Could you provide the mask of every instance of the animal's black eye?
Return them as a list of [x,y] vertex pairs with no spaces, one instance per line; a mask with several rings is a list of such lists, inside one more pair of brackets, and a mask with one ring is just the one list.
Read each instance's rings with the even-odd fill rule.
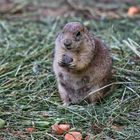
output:
[[81,34],[79,30],[76,34],[76,37],[79,37]]

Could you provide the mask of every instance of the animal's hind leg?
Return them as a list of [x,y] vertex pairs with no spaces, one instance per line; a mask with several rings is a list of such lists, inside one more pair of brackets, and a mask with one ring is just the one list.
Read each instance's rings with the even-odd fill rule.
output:
[[63,102],[63,105],[69,105],[70,103],[70,101],[69,96],[67,92],[63,86],[63,84],[62,86],[59,82],[58,87],[58,88],[60,95],[60,96]]
[[[101,101],[101,100],[104,96],[103,90],[98,90],[101,88],[99,86],[95,86],[95,87],[92,91],[90,95],[88,97],[89,102],[94,104],[95,103],[99,101]],[[96,93],[96,91],[97,91],[97,92]],[[93,93],[92,94],[92,92],[93,92]]]

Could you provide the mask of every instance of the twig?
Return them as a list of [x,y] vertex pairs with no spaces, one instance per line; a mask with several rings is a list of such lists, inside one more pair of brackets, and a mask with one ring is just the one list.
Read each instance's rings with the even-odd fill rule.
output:
[[101,91],[101,90],[113,85],[120,85],[128,83],[127,84],[133,83],[137,84],[136,83],[138,84],[138,82],[113,82],[115,83],[111,83],[96,90],[90,92],[88,95],[83,98],[83,101],[85,99],[92,94],[97,93],[95,92]]

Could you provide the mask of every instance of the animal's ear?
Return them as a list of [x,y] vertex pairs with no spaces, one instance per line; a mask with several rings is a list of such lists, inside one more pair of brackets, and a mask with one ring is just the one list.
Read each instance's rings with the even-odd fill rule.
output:
[[87,32],[88,30],[86,26],[84,26],[83,29],[84,32]]

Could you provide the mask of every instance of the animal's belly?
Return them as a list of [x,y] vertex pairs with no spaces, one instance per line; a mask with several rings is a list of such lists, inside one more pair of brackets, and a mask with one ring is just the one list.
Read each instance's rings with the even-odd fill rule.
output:
[[90,81],[90,78],[92,77],[87,76],[83,75],[85,76],[76,76],[78,77],[74,76],[74,77],[70,75],[68,75],[60,74],[59,77],[60,82],[62,86],[66,91],[68,95],[70,100],[71,100],[71,102],[75,103],[83,99],[87,96],[93,85],[92,84]]
[[87,76],[79,77],[65,76],[66,77],[62,77],[64,78],[62,79],[64,83],[65,83],[70,86],[70,87],[76,89],[74,90],[78,90],[82,89],[82,88],[87,86],[88,84],[89,86],[90,81],[90,77]]

